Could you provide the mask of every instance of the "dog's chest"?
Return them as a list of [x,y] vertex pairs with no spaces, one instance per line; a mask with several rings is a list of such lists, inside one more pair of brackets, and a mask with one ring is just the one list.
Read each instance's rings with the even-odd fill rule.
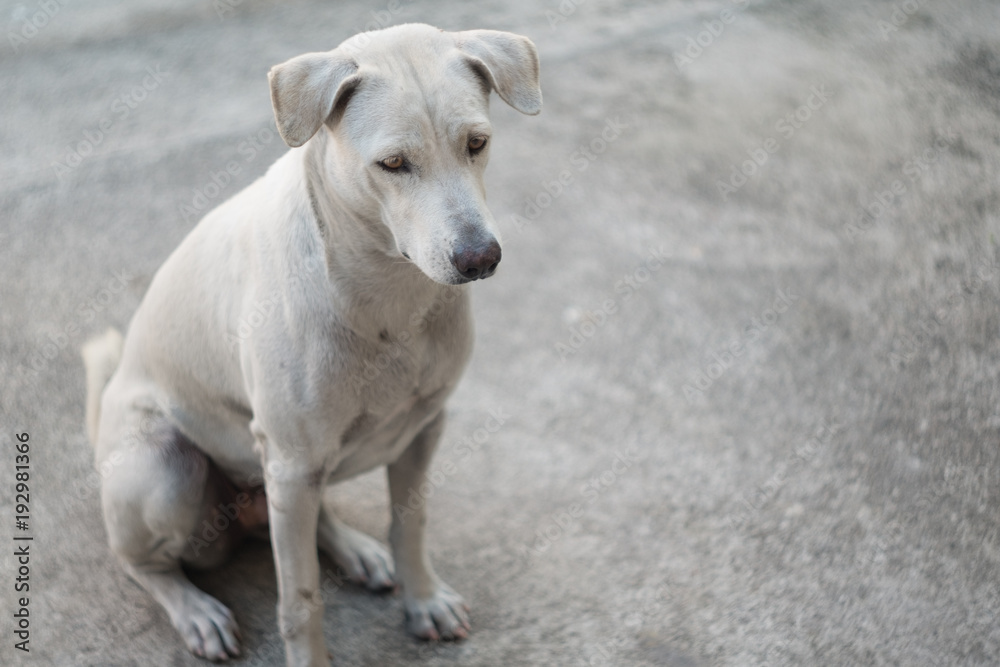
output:
[[356,411],[341,433],[340,441],[342,458],[331,479],[342,479],[394,461],[425,425],[443,408],[445,400],[459,379],[468,355],[468,342],[465,336],[450,336],[442,339],[431,337],[424,339],[417,338],[405,345],[394,340],[381,346],[378,352],[359,355],[359,366],[352,375],[350,391],[354,394]]
[[341,459],[331,476],[331,481],[347,478],[379,466],[395,461],[424,425],[431,419],[443,403],[415,395],[398,404],[392,412],[386,415],[377,415],[367,411],[361,411],[347,427],[342,436]]

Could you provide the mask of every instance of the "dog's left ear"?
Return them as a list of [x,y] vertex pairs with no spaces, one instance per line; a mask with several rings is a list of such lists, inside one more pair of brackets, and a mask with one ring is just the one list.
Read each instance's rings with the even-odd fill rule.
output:
[[352,59],[334,50],[329,52],[303,54],[273,67],[268,74],[273,109],[278,130],[284,141],[291,147],[301,146],[312,137],[331,114],[341,98],[358,84],[359,79],[356,75],[358,64]]
[[539,62],[536,49],[532,41],[526,37],[508,32],[485,30],[474,30],[455,33],[456,46],[485,77],[501,98],[515,109],[525,114],[534,115],[541,111],[542,96],[539,84]]

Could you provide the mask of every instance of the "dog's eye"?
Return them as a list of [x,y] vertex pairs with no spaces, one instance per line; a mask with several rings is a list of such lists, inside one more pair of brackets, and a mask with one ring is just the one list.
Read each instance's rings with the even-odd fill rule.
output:
[[389,170],[393,171],[398,170],[403,166],[404,162],[403,158],[399,156],[393,156],[381,161],[380,165]]
[[468,145],[469,150],[474,154],[480,152],[485,146],[487,142],[487,138],[484,136],[475,136],[469,140]]

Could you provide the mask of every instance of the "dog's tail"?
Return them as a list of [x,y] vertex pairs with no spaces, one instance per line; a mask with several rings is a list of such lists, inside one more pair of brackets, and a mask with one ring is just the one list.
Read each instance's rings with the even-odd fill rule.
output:
[[109,328],[106,332],[87,341],[81,350],[86,372],[87,397],[86,402],[86,426],[89,439],[92,444],[96,443],[100,416],[101,397],[105,386],[115,371],[121,359],[124,340],[121,333],[113,328]]

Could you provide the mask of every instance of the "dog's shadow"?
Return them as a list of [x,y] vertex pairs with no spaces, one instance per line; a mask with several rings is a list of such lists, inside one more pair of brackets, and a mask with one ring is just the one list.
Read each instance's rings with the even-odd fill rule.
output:
[[[455,664],[461,664],[466,642],[424,642],[406,633],[401,596],[395,591],[374,592],[346,580],[342,571],[324,554],[320,554],[321,587],[324,603],[324,637],[337,665],[372,665],[420,663],[454,656]],[[269,542],[257,539],[249,539],[239,546],[231,558],[220,567],[208,570],[185,570],[193,583],[228,606],[235,614],[242,636],[242,655],[236,660],[239,664],[268,666],[284,664],[284,645],[278,629],[277,608],[278,593],[273,554]]]

